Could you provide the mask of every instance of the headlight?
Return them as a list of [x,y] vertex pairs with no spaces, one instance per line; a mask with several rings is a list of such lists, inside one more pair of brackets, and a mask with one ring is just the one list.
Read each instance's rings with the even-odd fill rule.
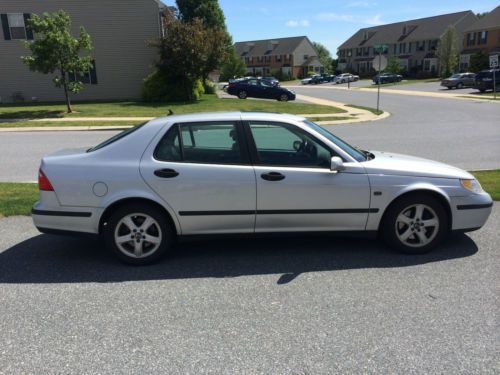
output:
[[475,179],[460,179],[461,184],[464,188],[477,194],[484,192],[479,182]]

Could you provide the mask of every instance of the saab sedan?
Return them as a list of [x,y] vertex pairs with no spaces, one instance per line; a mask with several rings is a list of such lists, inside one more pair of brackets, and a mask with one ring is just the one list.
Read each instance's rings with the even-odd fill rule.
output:
[[407,253],[425,253],[444,241],[450,231],[473,231],[484,225],[492,209],[492,200],[472,175],[455,167],[416,157],[355,148],[316,124],[301,117],[283,114],[234,112],[174,115],[156,119],[125,131],[92,148],[65,150],[48,155],[42,159],[39,174],[40,199],[31,210],[35,226],[43,233],[84,233],[101,235],[110,250],[123,261],[134,264],[146,264],[157,260],[171,250],[179,237],[202,235],[259,235],[272,233],[329,232],[349,232],[377,234],[391,247]]

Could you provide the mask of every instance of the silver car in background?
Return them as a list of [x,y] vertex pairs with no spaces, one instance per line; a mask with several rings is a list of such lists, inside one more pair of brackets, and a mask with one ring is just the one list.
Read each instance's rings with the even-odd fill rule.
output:
[[103,235],[108,247],[123,261],[134,264],[145,264],[156,260],[169,251],[179,236],[206,235],[317,232],[363,232],[378,233],[391,247],[407,253],[425,253],[441,243],[450,231],[471,231],[483,226],[491,212],[492,200],[471,174],[451,166],[415,157],[382,152],[356,149],[319,126],[301,117],[281,114],[232,112],[166,116],[125,131],[90,149],[65,150],[45,156],[42,160],[39,174],[40,200],[33,206],[32,215],[34,223],[41,232],[56,233],[78,232]]

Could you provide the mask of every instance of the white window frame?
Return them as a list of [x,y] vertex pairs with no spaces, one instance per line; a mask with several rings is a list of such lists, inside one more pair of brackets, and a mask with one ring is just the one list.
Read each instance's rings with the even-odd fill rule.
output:
[[[7,17],[10,35],[11,36],[11,40],[27,40],[27,34],[26,27],[24,19],[24,14],[22,13],[7,13]],[[24,30],[24,37],[22,38],[18,38],[14,37],[12,30],[14,28],[21,28],[21,26]],[[13,22],[11,22],[11,17],[14,16],[20,16],[20,18],[22,22],[22,26],[18,25],[16,26],[12,26]]]

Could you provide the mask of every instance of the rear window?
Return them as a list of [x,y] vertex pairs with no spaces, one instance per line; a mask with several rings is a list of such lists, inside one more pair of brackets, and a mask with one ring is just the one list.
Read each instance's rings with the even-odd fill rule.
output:
[[98,150],[107,146],[125,137],[134,132],[146,124],[148,122],[145,122],[131,128],[125,130],[119,133],[99,144],[87,150],[87,152],[92,152]]

